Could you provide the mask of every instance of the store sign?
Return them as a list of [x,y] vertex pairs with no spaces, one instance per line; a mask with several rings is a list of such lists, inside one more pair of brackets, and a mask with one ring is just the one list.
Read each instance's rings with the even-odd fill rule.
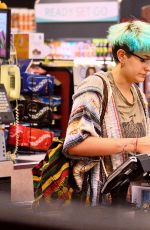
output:
[[106,2],[102,1],[104,2],[100,2],[72,3],[42,3],[37,4],[35,8],[36,20],[37,23],[52,22],[86,22],[113,21],[118,21],[119,19],[119,5],[118,1],[108,1]]

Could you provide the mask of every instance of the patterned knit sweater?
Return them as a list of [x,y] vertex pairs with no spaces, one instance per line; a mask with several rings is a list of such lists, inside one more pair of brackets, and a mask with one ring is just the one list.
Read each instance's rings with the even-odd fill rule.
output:
[[[118,167],[124,160],[124,153],[120,153],[109,156],[107,160],[103,157],[84,157],[70,156],[67,153],[68,148],[77,144],[81,142],[89,136],[93,136],[102,138],[104,137],[119,138],[123,137],[121,124],[113,95],[111,86],[107,76],[109,74],[102,71],[96,73],[97,75],[93,75],[86,78],[79,86],[77,91],[73,97],[73,101],[74,101],[69,121],[63,150],[65,155],[73,160],[73,167],[74,177],[79,189],[83,191],[83,184],[84,178],[86,173],[90,171],[88,180],[87,178],[88,183],[86,191],[86,196],[90,198],[91,205],[94,206],[102,202],[103,198],[101,194],[101,190],[104,183],[107,177],[110,172]],[[146,134],[149,135],[149,126],[148,105],[144,94],[134,86],[136,90],[135,91],[140,99],[142,103],[145,115],[144,120],[146,130]],[[107,109],[106,110],[102,127],[99,125],[101,124],[100,119],[102,111],[102,101],[106,99],[103,94],[103,87],[104,87],[102,79],[98,75],[100,75],[105,81],[107,85],[108,95]]]

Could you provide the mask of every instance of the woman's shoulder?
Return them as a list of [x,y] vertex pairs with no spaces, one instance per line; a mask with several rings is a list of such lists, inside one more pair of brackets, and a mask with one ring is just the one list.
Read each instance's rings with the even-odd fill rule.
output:
[[77,88],[77,93],[83,92],[88,90],[89,91],[94,91],[99,92],[101,93],[103,89],[104,85],[103,86],[103,82],[102,78],[103,79],[107,82],[106,83],[108,82],[107,75],[107,73],[102,71],[99,71],[94,74],[89,76],[82,81]]

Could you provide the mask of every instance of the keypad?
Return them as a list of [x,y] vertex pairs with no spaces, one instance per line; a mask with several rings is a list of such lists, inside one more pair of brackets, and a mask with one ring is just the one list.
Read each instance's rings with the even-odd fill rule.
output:
[[0,112],[6,112],[10,111],[8,101],[6,97],[6,96],[5,92],[0,92]]

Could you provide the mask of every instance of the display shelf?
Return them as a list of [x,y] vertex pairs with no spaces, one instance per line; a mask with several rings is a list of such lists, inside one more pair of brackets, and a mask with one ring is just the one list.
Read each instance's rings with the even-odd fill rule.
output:
[[[54,133],[54,137],[64,138],[66,134],[67,125],[69,120],[69,116],[71,108],[73,89],[73,78],[72,71],[71,67],[58,67],[48,66],[44,64],[36,63],[31,64],[29,60],[27,63],[25,59],[26,68],[23,68],[23,62],[21,62],[21,68],[20,66],[21,74],[21,93],[20,97],[18,101],[11,101],[11,105],[14,112],[15,118],[17,114],[17,122],[16,126],[12,125],[8,127],[7,150],[13,152],[16,144],[17,146],[17,156],[23,156],[29,155],[34,159],[35,155],[39,156],[39,154],[45,154],[50,147],[50,145],[46,147],[46,143],[52,142],[52,138],[50,137],[51,141],[47,139],[44,139],[48,133]],[[31,90],[37,88],[38,84],[42,84],[39,82],[36,83],[36,78],[40,76],[41,77],[45,77],[49,80],[54,77],[54,87],[51,94],[45,95],[47,89],[47,85],[44,91],[35,92]],[[37,74],[29,73],[33,71],[33,69],[37,71],[37,66],[42,69],[44,74]],[[47,106],[50,109],[48,114]],[[33,83],[34,83],[34,87],[31,87]],[[30,79],[29,82],[26,77]],[[14,137],[15,131],[16,133]]]

